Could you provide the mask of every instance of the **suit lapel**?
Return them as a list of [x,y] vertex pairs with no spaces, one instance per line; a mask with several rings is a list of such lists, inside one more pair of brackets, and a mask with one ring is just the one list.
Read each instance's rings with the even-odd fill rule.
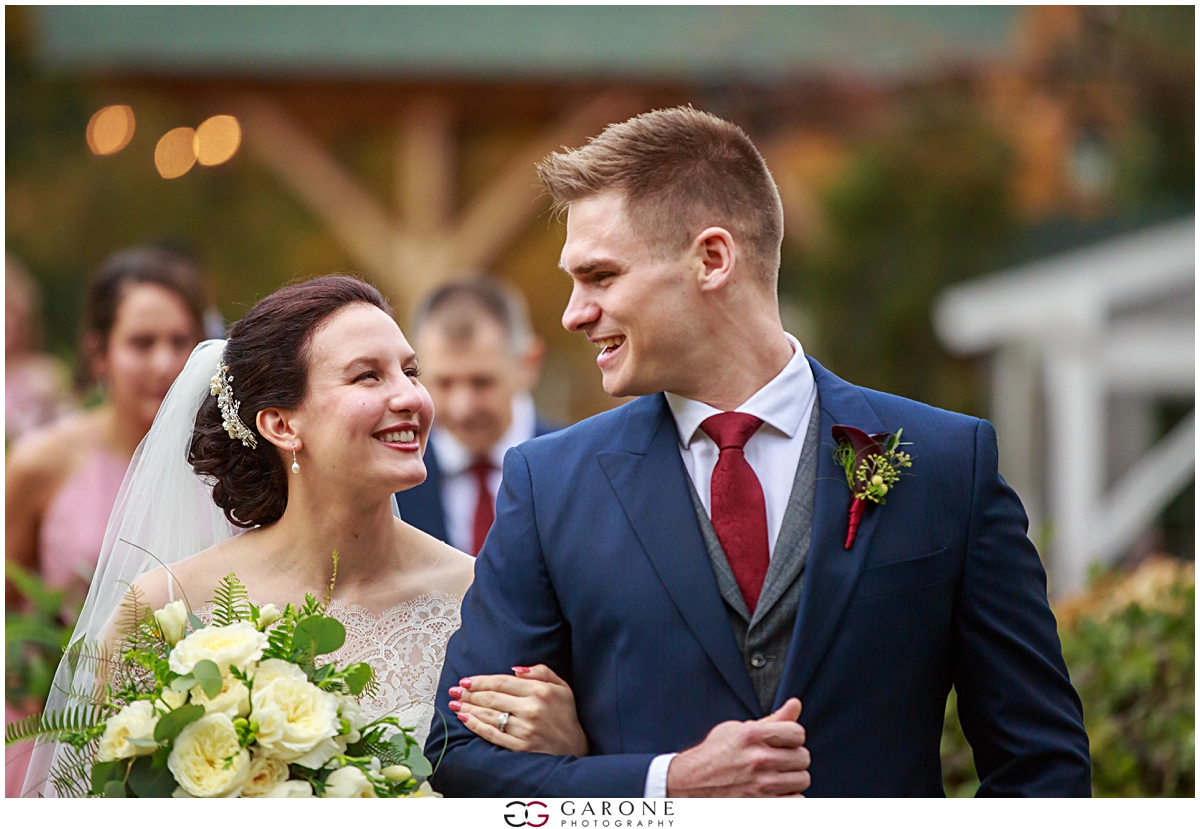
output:
[[841,621],[846,605],[860,576],[879,516],[879,510],[867,507],[852,548],[844,549],[851,495],[843,470],[833,459],[834,442],[830,432],[834,424],[853,425],[871,434],[885,431],[860,390],[836,377],[809,357],[817,385],[821,408],[820,417],[817,476],[812,531],[802,593],[788,656],[776,700],[776,707],[789,696],[803,696]]
[[753,716],[761,709],[733,635],[687,489],[687,474],[680,455],[676,429],[662,394],[630,405],[630,423],[624,435],[624,450],[598,452],[598,460],[640,543],[679,612],[724,679],[738,695]]

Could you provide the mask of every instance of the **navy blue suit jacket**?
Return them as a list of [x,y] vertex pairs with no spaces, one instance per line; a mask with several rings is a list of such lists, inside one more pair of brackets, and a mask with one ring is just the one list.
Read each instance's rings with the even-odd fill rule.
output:
[[[402,518],[407,523],[444,542],[449,543],[444,506],[441,491],[441,473],[433,442],[429,441],[424,455],[427,477],[420,485],[394,495]],[[535,437],[551,433],[563,427],[538,415],[535,420]]]
[[[820,397],[820,444],[812,537],[794,631],[775,705],[794,695],[801,699],[811,761],[811,796],[942,796],[939,748],[948,691],[956,686],[961,724],[974,750],[983,795],[1090,795],[1090,761],[1080,701],[1069,682],[1037,552],[1026,535],[1027,519],[1018,497],[998,475],[995,429],[984,421],[847,384],[810,359]],[[730,625],[694,513],[673,419],[662,394],[643,398],[512,450],[506,456],[496,521],[476,564],[475,581],[464,598],[461,629],[451,637],[436,702],[445,707],[449,688],[466,675],[510,672],[510,666],[545,662],[571,685],[591,753],[586,758],[511,753],[476,737],[452,715],[436,717],[425,751],[433,762],[446,749],[432,785],[447,796],[641,796],[652,757],[696,745],[719,722],[763,717]],[[832,425],[841,423],[872,433],[903,431],[914,465],[881,506],[868,507],[851,550],[843,549],[850,498],[844,474],[833,458]]]

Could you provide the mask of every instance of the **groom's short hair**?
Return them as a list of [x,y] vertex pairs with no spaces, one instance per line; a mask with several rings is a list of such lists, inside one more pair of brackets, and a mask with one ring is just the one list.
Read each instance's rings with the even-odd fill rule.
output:
[[777,187],[761,155],[744,131],[735,124],[687,106],[648,112],[607,128],[581,148],[549,154],[537,167],[539,178],[560,211],[572,202],[608,191],[622,194],[631,225],[647,232],[652,248],[666,256],[678,255],[704,227],[719,226],[729,231],[761,277],[774,287],[777,277],[783,233],[783,210]]

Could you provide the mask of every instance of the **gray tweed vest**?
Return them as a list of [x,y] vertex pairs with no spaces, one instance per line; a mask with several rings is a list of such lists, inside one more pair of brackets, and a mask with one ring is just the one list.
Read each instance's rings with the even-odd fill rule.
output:
[[803,572],[811,538],[819,441],[819,400],[815,399],[791,493],[757,606],[752,618],[710,520],[689,477],[689,489],[709,556],[735,637],[764,715],[772,710],[791,640],[801,593]]

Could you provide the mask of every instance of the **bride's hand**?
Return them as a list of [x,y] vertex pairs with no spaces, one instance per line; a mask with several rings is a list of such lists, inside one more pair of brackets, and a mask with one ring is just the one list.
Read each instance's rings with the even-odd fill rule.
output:
[[[494,744],[510,750],[582,757],[588,755],[588,741],[578,721],[573,692],[570,687],[547,666],[539,664],[530,668],[513,667],[514,675],[484,675],[465,678],[448,692],[452,698],[449,706],[472,732]],[[498,729],[502,713],[509,715],[504,732]]]

